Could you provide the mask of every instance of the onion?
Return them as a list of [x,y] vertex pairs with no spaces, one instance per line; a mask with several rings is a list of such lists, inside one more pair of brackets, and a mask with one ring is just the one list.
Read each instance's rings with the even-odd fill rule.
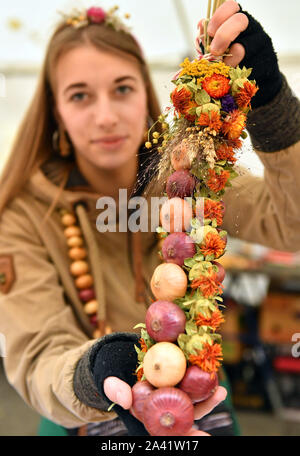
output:
[[155,268],[151,281],[151,289],[155,297],[159,300],[172,301],[177,298],[183,297],[186,292],[188,283],[186,274],[181,267],[175,264],[171,263],[163,263]]
[[191,399],[193,403],[201,402],[209,398],[213,394],[215,390],[218,385],[218,378],[215,372],[212,377],[212,374],[204,371],[197,366],[189,366],[186,371],[185,375],[182,380],[178,386],[181,389],[186,392]]
[[194,240],[189,236],[184,233],[172,233],[165,238],[162,245],[162,251],[163,259],[167,262],[176,264],[182,266],[186,258],[191,258],[195,255],[196,251]]
[[196,182],[194,177],[186,170],[180,170],[173,173],[167,180],[166,187],[166,191],[169,198],[178,197],[182,198],[187,197],[192,197]]
[[188,153],[188,148],[183,142],[181,143],[175,147],[171,153],[171,163],[173,167],[176,171],[186,169],[190,169],[192,164]]
[[143,422],[146,429],[151,436],[169,436],[184,435],[191,429],[194,422],[194,409],[191,401],[187,394],[177,388],[164,387],[154,391],[146,398],[144,405],[144,417]]
[[167,342],[158,342],[150,347],[150,348],[146,353],[144,357],[143,364],[144,374],[147,381],[157,388],[168,386],[173,386],[180,382],[184,376],[186,369],[186,359],[184,353],[178,346],[173,343]]
[[145,319],[146,327],[147,331],[151,338],[158,342],[166,341],[168,342],[172,342],[176,341],[179,334],[185,331],[186,317],[184,311],[177,305],[172,302],[159,300],[151,304],[147,311]]
[[160,214],[160,219],[162,227],[168,232],[179,232],[186,231],[189,229],[193,213],[191,205],[186,201],[178,197],[176,197],[168,200],[164,203],[161,209]]
[[216,266],[217,266],[218,270],[217,275],[217,281],[222,282],[223,282],[224,279],[226,274],[223,265],[216,261],[212,261],[212,264]]
[[145,381],[138,381],[132,388],[132,405],[130,409],[131,413],[138,419],[143,422],[143,414],[144,402],[145,400],[148,396],[154,389],[154,388],[148,381],[144,380]]

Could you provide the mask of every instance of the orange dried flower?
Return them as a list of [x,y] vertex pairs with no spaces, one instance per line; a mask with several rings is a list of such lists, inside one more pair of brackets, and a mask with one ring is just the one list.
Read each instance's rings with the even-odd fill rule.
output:
[[137,374],[137,381],[141,381],[143,376],[144,372],[143,368],[141,368],[137,371],[136,376]]
[[247,80],[244,84],[243,88],[239,91],[235,98],[235,100],[237,104],[241,109],[246,109],[249,105],[251,109],[251,107],[250,102],[252,98],[256,93],[258,91],[258,87],[254,84],[253,84],[248,81]]
[[189,107],[190,100],[191,96],[191,92],[183,87],[179,90],[176,87],[171,94],[171,99],[175,109],[179,112],[179,113],[184,114]]
[[193,280],[191,284],[191,288],[196,289],[194,288],[199,288],[202,294],[205,298],[211,298],[218,294],[222,293],[222,288],[223,286],[217,280],[217,274],[213,274],[209,276],[204,275],[198,278]]
[[208,77],[205,78],[202,82],[202,86],[205,91],[212,97],[215,98],[220,98],[227,94],[229,92],[230,88],[229,80],[226,76],[219,74],[213,74],[212,76]]
[[197,115],[190,114],[188,111],[193,108],[198,106],[198,104],[194,101],[190,101],[189,104],[184,113],[184,117],[190,122],[195,122],[196,116]]
[[207,126],[216,131],[217,132],[219,132],[222,126],[222,122],[219,113],[216,111],[212,111],[208,114],[209,113],[202,113],[197,121],[197,123],[201,126]]
[[144,339],[142,337],[141,339],[140,337],[139,342],[141,346],[141,351],[143,352],[147,352],[148,348],[146,344]]
[[232,162],[230,163],[235,163],[237,159],[235,158],[233,150],[233,147],[231,147],[225,144],[223,144],[219,146],[219,147],[216,151],[217,159],[220,160],[224,160]]
[[225,119],[222,126],[222,130],[225,135],[230,139],[238,139],[241,134],[245,126],[246,122],[246,115],[238,110],[235,110],[230,113]]
[[211,220],[216,219],[217,223],[217,225],[221,225],[223,221],[223,204],[218,201],[213,200],[208,198],[206,198],[204,202],[204,218],[211,219]]
[[234,138],[236,139],[229,139],[227,140],[227,144],[228,146],[233,148],[233,150],[238,149],[240,149],[242,146],[242,140],[238,138]]
[[203,350],[197,350],[197,355],[192,355],[194,354],[189,355],[189,362],[194,365],[196,365],[206,372],[211,373],[217,372],[220,366],[220,363],[223,359],[222,349],[220,344],[215,343],[211,345],[205,342]]
[[210,317],[205,317],[202,313],[198,313],[196,317],[196,324],[197,326],[201,326],[205,325],[206,326],[210,326],[214,332],[218,329],[221,324],[225,321],[223,315],[219,309],[218,309],[212,313]]
[[210,169],[208,170],[209,176],[209,178],[206,183],[209,188],[216,193],[224,189],[225,186],[230,176],[230,172],[226,170],[222,170],[220,174],[217,174],[214,169]]
[[212,255],[216,258],[220,257],[223,253],[226,245],[225,239],[224,241],[218,234],[212,232],[208,232],[205,237],[204,243],[202,244],[200,248],[201,252],[204,256]]

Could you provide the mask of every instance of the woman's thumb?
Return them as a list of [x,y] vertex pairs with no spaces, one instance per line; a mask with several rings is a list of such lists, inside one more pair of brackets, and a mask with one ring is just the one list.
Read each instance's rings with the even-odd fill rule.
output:
[[103,384],[103,388],[106,395],[111,401],[119,405],[125,409],[130,409],[132,402],[132,394],[130,385],[129,385],[122,380],[117,377],[110,376],[105,379]]

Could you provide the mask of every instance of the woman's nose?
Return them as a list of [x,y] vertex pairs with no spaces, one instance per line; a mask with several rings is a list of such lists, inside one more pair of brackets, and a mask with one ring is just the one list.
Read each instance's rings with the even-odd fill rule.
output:
[[113,127],[117,124],[118,120],[118,114],[117,109],[113,102],[107,95],[102,95],[104,96],[99,97],[94,107],[95,111],[94,110],[94,115],[97,126],[108,129]]

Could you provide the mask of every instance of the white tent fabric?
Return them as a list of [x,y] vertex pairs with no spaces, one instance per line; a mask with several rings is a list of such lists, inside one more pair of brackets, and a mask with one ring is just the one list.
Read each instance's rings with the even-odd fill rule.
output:
[[[0,85],[0,115],[2,122],[0,138],[0,173],[7,156],[17,128],[34,92],[38,71],[42,61],[47,42],[56,23],[61,17],[58,11],[69,12],[75,7],[80,9],[92,6],[101,6],[106,9],[116,4],[115,0],[44,0],[14,0],[10,2],[0,1]],[[131,13],[131,17],[127,23],[139,41],[152,68],[153,80],[163,109],[169,103],[169,94],[172,88],[171,78],[183,58],[196,56],[194,42],[197,32],[197,24],[200,19],[206,16],[207,0],[119,0],[119,14]],[[300,96],[300,29],[298,25],[300,14],[300,0],[289,0],[288,5],[280,0],[239,0],[242,7],[254,15],[263,25],[272,38],[281,61],[281,66],[296,94]],[[262,175],[263,169],[259,159],[253,151],[250,142],[246,140],[244,149],[239,161],[250,169],[254,174]]]
[[[121,14],[130,13],[131,17],[128,23],[141,43],[149,60],[176,61],[186,54],[193,51],[193,41],[197,31],[196,27],[199,20],[206,15],[207,0],[121,0],[119,4]],[[53,27],[60,17],[57,11],[69,12],[73,7],[88,7],[94,5],[102,6],[106,8],[116,5],[113,0],[56,0],[47,0],[42,2],[38,0],[14,0],[10,2],[0,2],[0,41],[6,45],[0,47],[0,67],[6,64],[20,65],[25,64],[39,64],[42,58],[45,45]],[[279,0],[239,0],[242,7],[251,13],[262,22],[267,32],[272,36],[278,54],[299,54],[300,32],[298,25],[300,13],[300,5],[299,0],[290,0],[286,3]],[[12,29],[7,25],[10,19],[19,19],[21,26],[17,31]],[[187,27],[183,28],[186,20]]]

